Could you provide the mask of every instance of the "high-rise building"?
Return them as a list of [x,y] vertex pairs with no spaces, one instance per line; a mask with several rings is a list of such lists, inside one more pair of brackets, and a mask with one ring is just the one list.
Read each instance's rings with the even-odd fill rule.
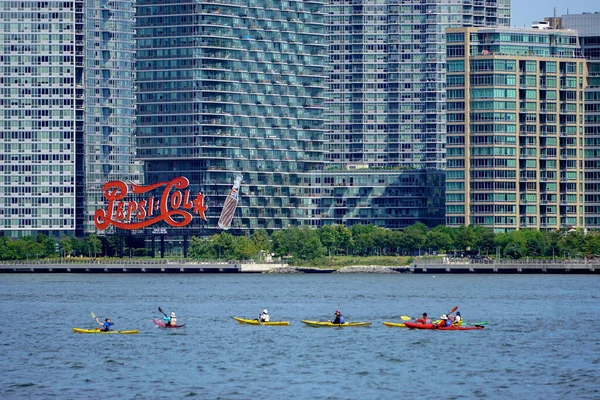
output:
[[0,78],[0,136],[4,144],[0,149],[2,182],[0,186],[0,208],[2,235],[14,237],[42,234],[79,236],[95,230],[93,223],[94,210],[105,206],[101,191],[103,184],[109,180],[139,181],[139,164],[133,163],[135,110],[134,95],[134,13],[132,0],[72,0],[68,1],[43,1],[0,2],[2,43]]
[[587,63],[588,83],[585,93],[584,114],[585,125],[584,130],[585,166],[584,170],[585,178],[585,228],[600,229],[600,12],[593,13],[573,14],[563,15],[560,19],[561,26],[565,29],[577,30],[582,51]]
[[583,169],[583,96],[588,76],[575,31],[502,28],[451,28],[446,31],[447,45],[447,83],[448,111],[446,198],[446,225],[454,226],[474,224],[492,228],[499,233],[523,228],[552,229],[567,227],[580,227],[584,226]]
[[422,1],[418,0],[391,1],[369,0],[329,1],[328,10],[328,22],[330,54],[330,67],[327,134],[328,148],[327,159],[330,163],[342,166],[359,165],[371,168],[424,169],[442,169],[445,165],[445,57],[445,29],[449,27],[476,26],[510,26],[510,0],[489,1],[451,0]]
[[83,129],[84,111],[84,0],[48,1],[1,1],[0,3],[0,116],[0,138],[2,142],[0,149],[0,223],[2,234],[11,237],[20,237],[43,233],[54,236],[82,234],[82,223],[84,191]]
[[87,232],[94,231],[93,219],[95,210],[105,207],[106,200],[103,196],[102,187],[107,181],[116,180],[139,183],[141,179],[140,166],[134,162],[135,148],[135,77],[134,73],[135,57],[134,31],[135,27],[135,12],[132,0],[87,0],[85,6],[85,117],[84,156],[85,173],[83,177],[85,182],[85,211],[83,223]]
[[279,229],[294,225],[311,225],[315,223],[316,190],[311,184],[311,171],[322,170],[324,162],[324,99],[327,53],[323,7],[325,1],[245,0],[191,2],[182,0],[139,0],[136,4],[137,30],[137,121],[138,157],[145,162],[146,183],[161,182],[179,176],[188,176],[192,188],[206,194],[208,223],[193,226],[199,229],[217,229],[217,221],[236,174],[243,175],[238,207],[230,229]]
[[422,1],[418,0],[391,1],[365,0],[329,1],[327,9],[330,69],[327,106],[327,171],[323,177],[336,186],[323,188],[320,203],[321,224],[342,223],[348,225],[371,222],[390,228],[401,228],[419,221],[431,226],[444,224],[444,185],[446,113],[445,29],[449,27],[476,26],[510,26],[510,0],[489,1],[451,0]]

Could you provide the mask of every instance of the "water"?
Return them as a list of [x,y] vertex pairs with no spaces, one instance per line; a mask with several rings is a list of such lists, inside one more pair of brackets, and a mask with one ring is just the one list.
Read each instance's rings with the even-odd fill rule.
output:
[[[344,274],[310,275],[179,274],[125,275],[91,274],[4,274],[0,276],[0,301],[3,324],[0,328],[0,398],[68,399],[102,397],[149,399],[163,397],[213,399],[283,398],[350,399],[410,398],[437,395],[448,398],[600,399],[600,281],[596,276],[544,275],[378,275]],[[489,325],[482,331],[415,331],[382,326],[381,321],[399,321],[398,315],[441,315],[458,304],[466,321],[488,321]],[[141,328],[139,335],[87,335],[72,333],[71,327],[95,327],[90,311],[101,317],[110,316],[117,329]],[[333,317],[334,310],[341,309],[347,320],[374,322],[370,328],[313,328],[301,325],[300,319],[322,320]],[[289,320],[289,327],[239,325],[231,316],[254,318],[265,307],[273,320]],[[155,327],[150,318],[160,316],[157,307],[177,312],[179,322],[188,324],[184,329],[166,330]]]

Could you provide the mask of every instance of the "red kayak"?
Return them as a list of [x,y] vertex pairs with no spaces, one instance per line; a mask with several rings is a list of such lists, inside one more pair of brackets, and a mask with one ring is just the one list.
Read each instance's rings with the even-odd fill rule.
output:
[[185,324],[172,326],[170,325],[166,325],[166,323],[157,319],[153,318],[153,322],[160,327],[165,328],[180,328],[185,326]]
[[413,329],[424,329],[447,330],[480,330],[485,327],[481,325],[471,326],[455,326],[441,327],[437,325],[431,324],[426,324],[410,322],[404,322],[406,328]]

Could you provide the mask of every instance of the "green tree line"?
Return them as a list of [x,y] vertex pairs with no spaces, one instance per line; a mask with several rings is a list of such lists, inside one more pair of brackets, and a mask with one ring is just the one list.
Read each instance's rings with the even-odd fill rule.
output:
[[[188,258],[200,260],[259,260],[267,254],[296,261],[309,261],[337,255],[368,256],[426,255],[446,253],[518,259],[527,257],[532,258],[582,258],[600,254],[600,233],[596,231],[585,234],[583,230],[553,231],[521,230],[508,233],[495,233],[490,229],[479,226],[452,228],[441,226],[429,229],[421,222],[400,230],[391,230],[371,225],[355,225],[350,228],[340,225],[325,226],[317,229],[292,227],[269,234],[264,230],[259,230],[248,236],[234,236],[226,232],[203,238],[193,237],[190,242]],[[92,234],[80,239],[65,236],[57,241],[44,235],[14,240],[6,237],[0,237],[0,260],[23,260],[27,259],[78,256],[93,257],[119,255],[121,237],[117,236],[100,237]],[[126,238],[125,243],[125,254],[135,256],[150,255],[142,239]]]
[[448,253],[495,258],[498,254],[502,258],[518,259],[527,257],[534,258],[560,258],[564,257],[581,258],[600,254],[600,235],[597,231],[584,234],[583,230],[554,231],[521,230],[508,233],[495,233],[490,229],[479,226],[451,228],[442,225],[429,230],[422,222],[399,230],[391,230],[371,225],[355,225],[350,228],[340,225],[325,226],[318,229],[292,227],[284,230],[277,231],[270,235],[265,231],[257,231],[251,236],[233,236],[225,232],[206,238],[192,238],[189,257],[202,260],[238,260],[257,259],[268,252],[276,257],[286,257],[292,260],[305,261],[338,255],[367,256],[425,255]]

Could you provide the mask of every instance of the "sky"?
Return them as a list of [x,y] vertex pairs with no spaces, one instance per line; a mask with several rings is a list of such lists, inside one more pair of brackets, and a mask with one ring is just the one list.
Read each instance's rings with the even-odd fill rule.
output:
[[542,20],[546,17],[552,17],[554,14],[554,9],[556,6],[556,15],[560,16],[564,14],[580,14],[584,12],[600,12],[600,0],[512,0],[511,5],[512,13],[511,26],[516,27],[530,27],[533,21]]

